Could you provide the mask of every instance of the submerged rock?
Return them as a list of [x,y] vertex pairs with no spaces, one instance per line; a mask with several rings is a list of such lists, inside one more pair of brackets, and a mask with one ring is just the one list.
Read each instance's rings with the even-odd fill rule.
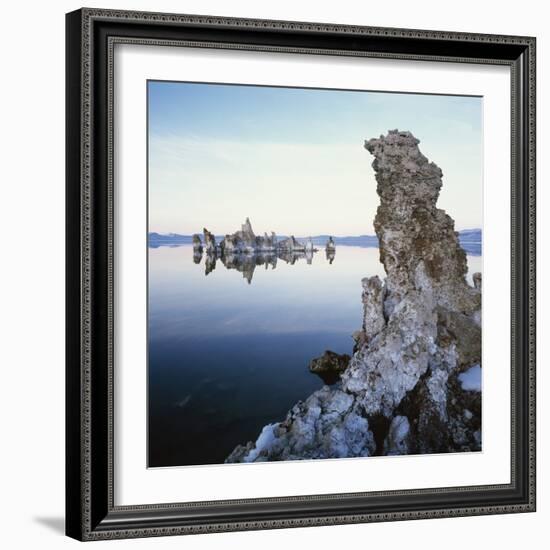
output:
[[[386,275],[384,283],[377,276],[363,279],[363,326],[354,335],[354,353],[341,375],[341,383],[324,387],[293,407],[285,419],[264,429],[258,440],[239,447],[227,458],[228,462],[357,456],[465,451],[481,450],[481,393],[465,389],[458,376],[473,366],[481,368],[481,277],[473,288],[466,281],[466,256],[458,241],[452,218],[436,206],[442,183],[442,171],[419,151],[417,139],[410,133],[393,130],[385,136],[367,141],[364,146],[372,155],[380,201],[375,220],[380,256]],[[332,362],[323,357],[311,363],[321,365]]]

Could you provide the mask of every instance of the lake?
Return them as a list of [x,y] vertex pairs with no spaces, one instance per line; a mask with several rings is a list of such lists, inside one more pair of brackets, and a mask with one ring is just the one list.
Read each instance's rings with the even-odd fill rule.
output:
[[[377,249],[351,246],[338,246],[332,263],[326,258],[324,250],[317,252],[309,264],[304,257],[292,264],[280,259],[261,265],[232,265],[228,270],[219,259],[214,266],[204,254],[198,264],[191,245],[149,247],[148,389],[149,393],[149,467],[160,467],[222,463],[237,444],[255,440],[266,424],[284,419],[288,410],[323,385],[323,380],[308,371],[309,362],[327,350],[351,354],[353,345],[351,334],[362,325],[361,279],[373,275],[384,276]],[[469,275],[482,269],[482,256],[468,256]]]

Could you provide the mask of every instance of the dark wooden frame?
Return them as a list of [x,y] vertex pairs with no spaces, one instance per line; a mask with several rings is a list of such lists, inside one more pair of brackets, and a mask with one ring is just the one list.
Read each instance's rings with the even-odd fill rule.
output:
[[[67,14],[66,57],[67,70],[66,185],[67,226],[66,333],[66,533],[73,538],[88,540],[273,528],[535,511],[535,39],[530,37],[488,35],[198,16],[83,9]],[[134,43],[240,49],[348,56],[363,56],[465,63],[505,64],[511,68],[512,279],[511,298],[512,324],[512,405],[511,416],[512,440],[511,484],[501,485],[275,498],[198,503],[148,504],[120,507],[114,506],[113,493],[112,354],[113,338],[112,315],[113,223],[112,196],[112,58],[114,43]]]

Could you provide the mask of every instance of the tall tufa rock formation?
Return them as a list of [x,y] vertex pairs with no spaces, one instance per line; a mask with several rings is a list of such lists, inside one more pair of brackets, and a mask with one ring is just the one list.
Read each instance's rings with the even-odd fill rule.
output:
[[205,249],[207,254],[216,254],[217,250],[216,242],[214,234],[210,232],[205,228],[203,228],[204,239],[204,243]]
[[375,228],[379,241],[380,259],[387,274],[384,283],[377,277],[363,279],[364,321],[360,331],[354,334],[354,353],[339,382],[332,386],[326,386],[292,408],[285,420],[265,427],[257,441],[236,448],[228,458],[228,462],[364,456],[375,454],[397,454],[472,451],[481,449],[481,395],[477,384],[463,385],[460,374],[468,371],[468,380],[481,374],[481,276],[475,275],[476,287],[471,287],[466,280],[467,267],[465,253],[460,247],[453,220],[436,205],[442,183],[442,171],[419,151],[417,139],[410,133],[395,130],[380,138],[367,141],[364,146],[372,155],[380,201],[375,220]]

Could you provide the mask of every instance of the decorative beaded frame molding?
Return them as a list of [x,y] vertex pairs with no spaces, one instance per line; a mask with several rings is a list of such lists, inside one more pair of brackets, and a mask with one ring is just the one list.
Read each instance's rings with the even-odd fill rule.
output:
[[[535,38],[529,37],[492,35],[203,16],[121,11],[86,8],[67,14],[67,354],[66,367],[67,399],[66,535],[82,540],[93,540],[402,520],[535,511],[535,148]],[[512,285],[511,291],[512,333],[511,484],[498,485],[222,501],[114,506],[113,429],[113,109],[114,47],[117,43],[329,55],[508,65],[511,73],[511,111]]]

